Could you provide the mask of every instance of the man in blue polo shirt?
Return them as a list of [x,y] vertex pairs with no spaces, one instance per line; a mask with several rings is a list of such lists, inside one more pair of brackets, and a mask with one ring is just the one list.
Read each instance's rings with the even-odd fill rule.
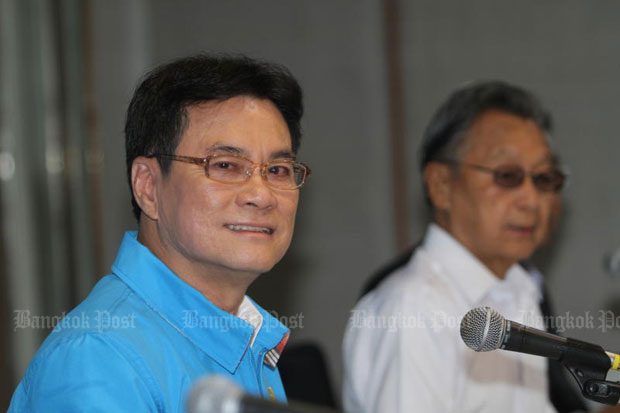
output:
[[292,238],[299,191],[311,171],[295,158],[301,136],[302,92],[294,77],[281,66],[238,56],[200,55],[175,61],[151,71],[139,85],[129,106],[125,130],[128,175],[139,231],[126,233],[110,275],[103,278],[84,301],[73,310],[46,339],[29,366],[12,399],[9,412],[48,411],[181,412],[193,380],[205,375],[218,374],[229,378],[251,395],[286,401],[276,364],[290,331],[245,295],[247,288],[262,273],[270,270],[283,256]]

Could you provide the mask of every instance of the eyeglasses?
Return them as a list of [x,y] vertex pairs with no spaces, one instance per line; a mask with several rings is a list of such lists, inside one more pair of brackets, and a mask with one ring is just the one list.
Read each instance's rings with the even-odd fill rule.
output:
[[246,181],[252,176],[255,169],[259,168],[261,176],[269,186],[279,189],[290,190],[300,188],[305,182],[307,178],[311,173],[310,168],[302,163],[289,159],[276,160],[262,164],[253,162],[252,160],[243,157],[232,155],[210,155],[204,158],[164,154],[154,154],[153,157],[163,158],[203,166],[207,177],[218,182],[228,184],[233,184],[242,183]]
[[567,175],[556,167],[552,168],[544,172],[537,173],[527,172],[520,165],[508,165],[495,168],[490,168],[478,165],[460,162],[453,160],[440,160],[439,162],[456,166],[460,165],[476,169],[483,172],[491,173],[495,184],[503,188],[512,189],[521,186],[525,180],[526,175],[530,177],[535,187],[542,192],[559,192],[562,188],[566,180]]

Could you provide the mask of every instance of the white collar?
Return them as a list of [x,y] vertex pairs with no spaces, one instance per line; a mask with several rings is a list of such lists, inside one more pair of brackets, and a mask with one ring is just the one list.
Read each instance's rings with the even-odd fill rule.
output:
[[451,281],[457,284],[460,289],[471,303],[477,303],[495,287],[509,290],[513,288],[526,289],[525,293],[540,296],[540,291],[527,271],[517,263],[509,268],[503,280],[494,275],[480,260],[450,234],[436,224],[430,223],[423,244],[423,249],[428,253],[435,265],[440,266],[443,273],[447,274]]
[[262,326],[263,322],[263,317],[256,307],[248,297],[244,295],[244,298],[238,309],[236,316],[247,322],[252,325],[254,329],[250,342],[250,346],[252,346]]

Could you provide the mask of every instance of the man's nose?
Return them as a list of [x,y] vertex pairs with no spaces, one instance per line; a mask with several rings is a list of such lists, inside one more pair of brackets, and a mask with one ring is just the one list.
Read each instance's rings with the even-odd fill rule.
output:
[[530,209],[534,209],[538,208],[539,203],[541,194],[540,190],[536,186],[531,175],[526,175],[524,181],[520,187],[518,188],[520,205],[526,208]]
[[238,205],[243,206],[247,205],[256,207],[261,209],[273,207],[278,203],[272,189],[266,180],[262,175],[260,166],[256,166],[246,171],[247,179],[241,186],[237,198]]

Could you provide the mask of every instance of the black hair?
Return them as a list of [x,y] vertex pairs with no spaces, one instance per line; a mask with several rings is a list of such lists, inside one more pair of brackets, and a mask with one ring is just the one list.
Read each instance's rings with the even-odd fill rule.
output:
[[444,103],[440,106],[431,119],[425,131],[420,152],[420,169],[423,171],[427,163],[439,160],[458,159],[463,145],[465,133],[479,116],[490,110],[496,110],[534,121],[539,128],[546,133],[550,133],[552,129],[552,120],[551,116],[534,95],[519,87],[500,81],[485,81],[471,84],[452,93]]
[[[287,124],[291,139],[292,150],[295,154],[299,147],[301,136],[301,128],[300,123],[303,112],[302,91],[297,81],[284,66],[239,55],[215,54],[201,54],[176,60],[156,68],[147,74],[136,89],[128,108],[125,127],[126,163],[134,214],[139,221],[141,211],[135,199],[131,183],[131,170],[133,162],[138,156],[151,156],[158,153],[174,154],[188,123],[187,107],[209,101],[222,101],[238,96],[249,96],[261,99],[268,99],[278,108]],[[167,174],[171,160],[157,158],[163,173]]]

